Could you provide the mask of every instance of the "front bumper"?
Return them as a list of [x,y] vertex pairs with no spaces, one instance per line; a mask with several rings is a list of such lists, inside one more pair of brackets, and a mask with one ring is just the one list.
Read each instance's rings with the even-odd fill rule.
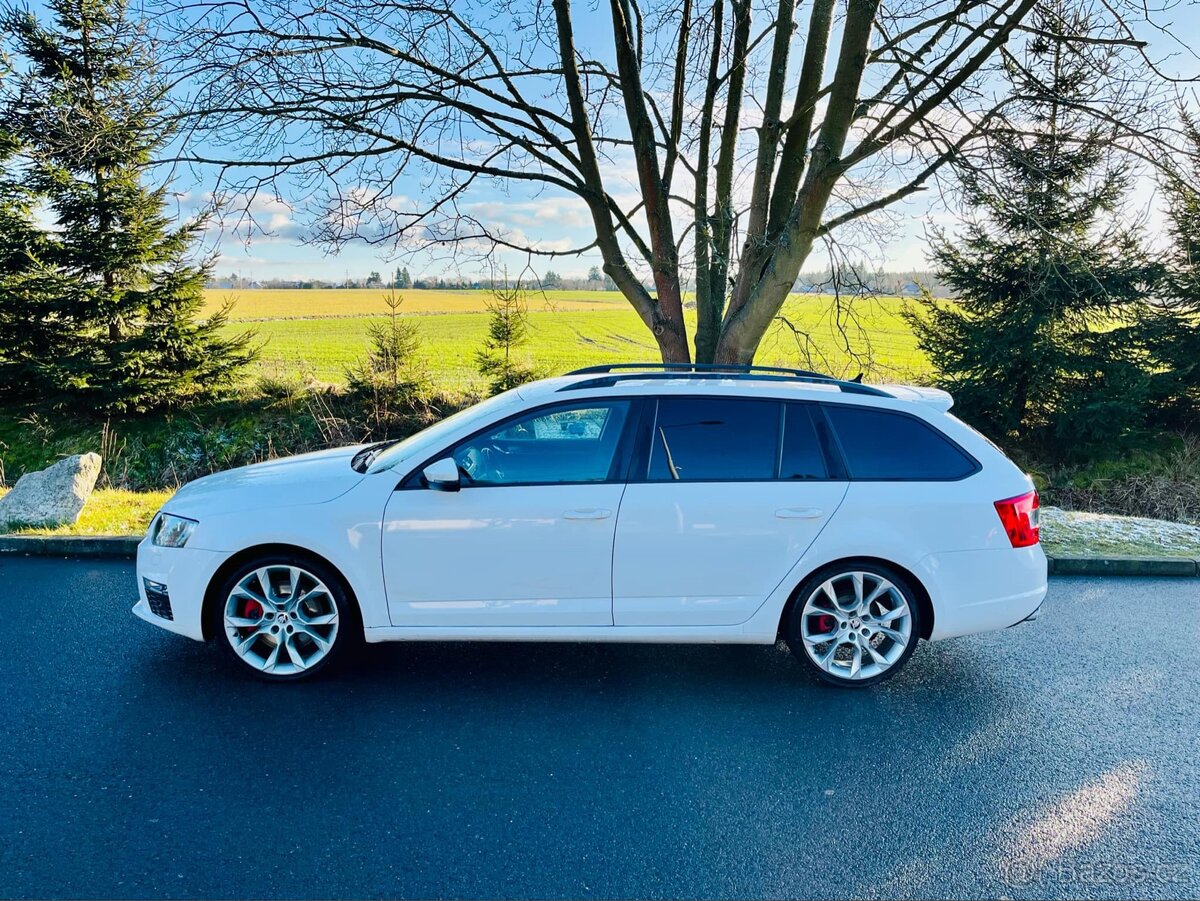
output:
[[[166,548],[153,545],[147,537],[138,547],[137,568],[138,600],[132,611],[138,617],[165,630],[197,640],[203,640],[203,605],[207,588],[220,565],[228,557],[228,553],[188,548]],[[170,601],[171,619],[157,615],[151,608],[145,585],[146,579],[166,586]]]

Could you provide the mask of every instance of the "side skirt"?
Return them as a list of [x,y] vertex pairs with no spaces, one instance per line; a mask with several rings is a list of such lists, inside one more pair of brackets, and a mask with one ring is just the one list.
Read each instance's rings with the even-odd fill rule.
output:
[[603,626],[565,626],[453,627],[427,626],[366,628],[365,639],[370,643],[397,641],[591,642],[688,644],[775,644],[774,630],[768,633],[743,631],[743,626],[701,626],[685,627]]

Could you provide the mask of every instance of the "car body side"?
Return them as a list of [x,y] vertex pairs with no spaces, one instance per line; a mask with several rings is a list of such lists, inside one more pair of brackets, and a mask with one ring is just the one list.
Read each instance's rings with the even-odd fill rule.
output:
[[[212,586],[239,560],[265,548],[286,548],[323,559],[341,574],[360,609],[366,640],[565,640],[649,642],[773,643],[793,591],[812,573],[838,561],[867,558],[898,567],[911,576],[931,602],[933,621],[925,636],[935,640],[1000,628],[1017,623],[1037,611],[1046,592],[1046,561],[1040,545],[1012,548],[993,502],[1030,490],[1030,480],[981,435],[934,406],[907,400],[845,394],[827,387],[737,382],[712,386],[684,380],[622,383],[620,397],[692,396],[715,393],[730,397],[856,405],[897,411],[924,420],[982,464],[977,472],[954,481],[847,481],[839,504],[776,586],[735,622],[718,625],[654,624],[563,626],[472,626],[394,625],[389,611],[382,553],[385,509],[404,479],[443,450],[505,416],[565,401],[612,400],[613,389],[562,390],[571,380],[552,380],[512,392],[441,430],[433,443],[416,441],[407,452],[382,458],[363,475],[352,470],[349,461],[360,448],[343,448],[219,474],[186,485],[163,510],[199,522],[186,548],[157,547],[147,537],[138,548],[139,600],[134,612],[151,623],[194,639],[206,639],[205,607]],[[174,619],[167,621],[151,613],[142,578],[169,585]]]

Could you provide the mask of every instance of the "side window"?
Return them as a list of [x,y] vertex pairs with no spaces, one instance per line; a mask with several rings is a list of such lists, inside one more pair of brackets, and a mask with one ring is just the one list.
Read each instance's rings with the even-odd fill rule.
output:
[[453,454],[467,485],[548,484],[601,482],[608,481],[630,406],[629,401],[594,402],[545,410],[508,422],[458,445]]
[[786,480],[823,479],[828,477],[826,465],[808,404],[785,403],[784,433],[780,458],[779,478]]
[[975,470],[975,462],[933,428],[913,417],[889,411],[858,407],[827,405],[825,409],[841,444],[851,478],[867,480],[949,480],[964,477]]
[[700,481],[705,480],[755,480],[772,479],[775,475],[780,423],[779,403],[772,401],[706,398],[664,398],[659,401],[649,464],[649,479],[654,480]]

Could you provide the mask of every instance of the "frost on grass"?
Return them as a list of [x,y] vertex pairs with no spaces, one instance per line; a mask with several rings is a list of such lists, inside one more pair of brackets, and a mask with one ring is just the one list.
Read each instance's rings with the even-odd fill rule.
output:
[[1042,537],[1049,552],[1069,553],[1120,554],[1151,556],[1171,555],[1180,556],[1200,555],[1200,527],[1154,519],[1062,510],[1055,507],[1042,507],[1041,511]]

